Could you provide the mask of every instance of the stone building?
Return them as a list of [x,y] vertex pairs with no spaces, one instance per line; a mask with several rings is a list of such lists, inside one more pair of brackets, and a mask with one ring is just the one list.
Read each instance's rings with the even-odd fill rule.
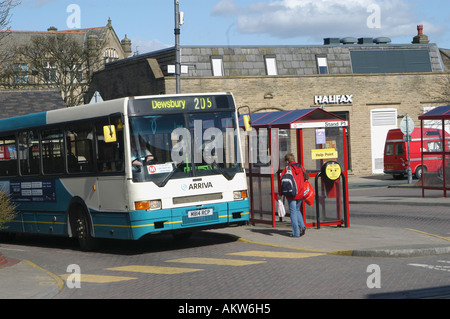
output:
[[[349,121],[348,141],[350,170],[354,175],[366,175],[382,173],[384,140],[388,130],[399,126],[397,115],[408,113],[419,125],[418,116],[432,107],[450,103],[449,55],[448,50],[440,49],[436,44],[430,43],[420,26],[411,44],[392,44],[390,38],[325,38],[323,45],[293,46],[229,46],[223,47],[181,46],[181,93],[216,92],[225,91],[233,93],[238,106],[249,105],[252,112],[276,110],[286,110],[321,107]],[[174,75],[175,48],[170,48],[107,64],[104,69],[94,74],[93,84],[85,100],[89,100],[95,91],[105,100],[126,96],[176,93],[176,83]]]
[[[111,20],[109,20],[106,26],[82,29],[73,29],[60,31],[54,27],[50,27],[47,31],[20,31],[8,29],[4,31],[0,31],[0,70],[1,74],[0,87],[0,94],[13,94],[13,90],[18,90],[18,92],[23,92],[27,90],[51,93],[50,99],[54,98],[54,89],[59,89],[59,94],[64,98],[65,93],[57,82],[57,74],[59,71],[53,57],[49,57],[48,60],[42,61],[43,68],[38,69],[32,65],[34,63],[25,57],[20,50],[24,45],[29,45],[34,39],[43,39],[58,36],[71,40],[75,43],[82,49],[87,48],[88,52],[93,52],[96,56],[91,59],[96,62],[89,65],[76,65],[71,66],[84,75],[76,78],[82,84],[88,81],[90,75],[103,68],[105,64],[132,56],[131,42],[126,36],[121,41],[118,37],[112,26]],[[8,117],[16,115],[11,108],[11,112],[3,113],[4,117]],[[46,73],[48,81],[43,81],[42,73]],[[30,106],[30,112],[34,109]],[[42,94],[35,94],[41,96]]]

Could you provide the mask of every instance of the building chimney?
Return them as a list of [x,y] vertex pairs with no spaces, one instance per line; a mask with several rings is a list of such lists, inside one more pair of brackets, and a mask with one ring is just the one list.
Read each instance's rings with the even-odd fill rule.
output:
[[55,27],[53,26],[52,26],[48,28],[47,31],[49,31],[54,32],[59,30]]
[[131,40],[127,38],[127,35],[125,35],[125,38],[121,40],[121,44],[124,51],[126,57],[130,57],[132,54],[132,49]]
[[417,26],[418,34],[413,39],[412,43],[415,44],[427,44],[431,41],[428,40],[428,36],[423,34],[423,25],[419,25]]

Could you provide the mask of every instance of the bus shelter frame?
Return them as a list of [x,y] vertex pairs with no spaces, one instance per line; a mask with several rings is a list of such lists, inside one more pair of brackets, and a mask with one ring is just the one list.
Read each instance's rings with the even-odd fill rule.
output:
[[424,114],[418,117],[421,122],[421,149],[424,150],[424,146],[426,142],[424,138],[424,129],[426,125],[425,121],[433,121],[434,126],[438,126],[442,133],[441,136],[441,149],[439,152],[433,151],[435,152],[421,151],[421,161],[422,167],[426,168],[426,162],[424,158],[431,155],[435,157],[440,157],[441,161],[437,174],[440,180],[439,185],[426,182],[425,168],[423,172],[421,180],[422,192],[422,197],[425,197],[425,190],[443,190],[443,197],[447,197],[447,193],[450,189],[450,143],[449,132],[447,132],[445,128],[450,129],[450,105],[447,106],[439,106]]
[[[341,164],[343,177],[347,182],[348,178],[348,161],[347,132],[348,122],[341,118],[320,108],[310,108],[287,111],[283,111],[256,113],[251,114],[251,125],[253,130],[267,129],[268,143],[268,150],[269,154],[275,154],[282,162],[282,157],[279,156],[278,149],[274,150],[272,145],[277,145],[277,141],[272,140],[278,137],[271,132],[276,129],[295,129],[295,143],[297,151],[295,155],[298,162],[304,167],[305,154],[304,129],[321,129],[334,128],[338,127],[343,129],[342,140],[344,156],[344,160]],[[277,221],[277,202],[280,197],[278,192],[280,176],[283,165],[275,168],[270,162],[270,172],[262,173],[254,172],[254,164],[249,161],[248,164],[247,176],[249,184],[250,206],[251,213],[250,220],[252,224],[268,224],[275,228]],[[261,178],[265,178],[270,180],[270,206],[268,210],[270,214],[270,220],[257,216],[259,212],[255,205],[256,200],[262,201],[262,196],[254,196],[257,191],[255,188],[255,180],[258,185],[259,191],[262,189]],[[307,222],[305,213],[302,214],[306,227],[320,227],[320,225],[343,225],[345,219],[345,226],[349,225],[349,216],[348,183],[343,183],[344,190],[343,192],[345,204],[343,206],[345,215],[342,219],[323,222],[319,222],[315,220],[311,222]],[[320,170],[307,170],[310,178],[309,180],[313,187]],[[239,125],[243,128],[245,124],[241,115]],[[305,201],[302,202],[302,212],[305,212]],[[259,202],[259,208],[263,204]],[[314,205],[318,204],[315,199]],[[248,153],[245,156],[250,157]],[[279,221],[283,221],[280,217]]]

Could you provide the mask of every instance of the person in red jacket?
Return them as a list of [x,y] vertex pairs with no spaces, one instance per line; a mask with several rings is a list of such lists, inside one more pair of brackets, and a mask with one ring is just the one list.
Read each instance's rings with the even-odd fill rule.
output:
[[[299,237],[304,235],[306,227],[304,223],[303,216],[300,209],[302,204],[303,196],[303,187],[305,179],[305,172],[301,164],[295,162],[295,156],[291,153],[285,154],[285,160],[288,166],[290,166],[296,182],[297,184],[297,195],[293,197],[286,196],[289,206],[290,215],[292,226],[292,232],[291,237]],[[287,166],[281,173],[280,177],[281,179],[286,172]]]

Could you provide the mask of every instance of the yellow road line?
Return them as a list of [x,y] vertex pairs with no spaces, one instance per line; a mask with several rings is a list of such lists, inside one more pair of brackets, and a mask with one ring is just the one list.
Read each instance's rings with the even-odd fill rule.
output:
[[38,269],[44,272],[54,279],[55,280],[57,285],[60,291],[63,287],[64,286],[64,282],[56,275],[46,270],[31,262],[27,260],[22,260],[26,263],[37,269]]
[[291,259],[306,258],[324,255],[324,253],[307,253],[287,252],[283,252],[261,251],[245,251],[243,252],[230,253],[227,255],[234,255],[252,257],[274,258],[287,258]]
[[241,260],[229,259],[209,258],[192,257],[188,258],[183,258],[179,259],[167,260],[166,262],[188,263],[197,264],[209,264],[216,265],[237,266],[244,266],[262,263],[265,263],[265,261],[251,261]]
[[301,251],[305,251],[324,254],[339,255],[348,256],[352,256],[353,252],[353,250],[348,250],[328,251],[318,250],[302,248],[294,247],[293,246],[281,245],[271,244],[253,241],[242,238],[238,238],[239,243],[240,242],[254,244],[265,246],[281,248],[296,250]]
[[202,271],[203,269],[184,268],[172,267],[147,266],[133,265],[129,265],[131,266],[124,266],[120,267],[108,268],[106,270],[116,271],[135,272],[141,273],[164,274],[178,274],[191,272]]
[[450,241],[450,237],[446,237],[433,234],[424,232],[422,231],[417,230],[408,228],[405,229],[407,230],[423,234],[429,236],[438,238],[448,241]]
[[[80,274],[80,280],[81,282],[92,283],[108,283],[124,281],[133,280],[137,279],[139,278],[133,277],[113,276],[100,275],[86,274]],[[63,280],[67,280],[69,276],[73,275],[71,274],[65,274],[60,276]]]

